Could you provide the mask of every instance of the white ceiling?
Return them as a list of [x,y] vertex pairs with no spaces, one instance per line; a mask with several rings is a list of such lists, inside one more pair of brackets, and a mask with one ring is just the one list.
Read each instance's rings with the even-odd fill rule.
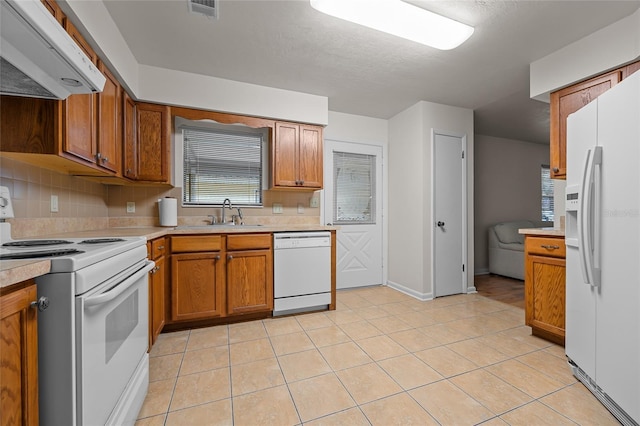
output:
[[529,64],[552,52],[632,13],[640,7],[640,0],[614,1],[500,1],[496,0],[454,1],[410,0],[414,4],[473,26],[476,30],[469,40],[455,50],[441,51],[339,20],[315,11],[306,0],[272,1],[219,0],[220,18],[216,20],[188,13],[187,0],[103,0],[108,10],[139,63],[319,95],[328,96],[330,110],[387,119],[421,100],[475,109],[475,133],[539,143],[548,143],[549,112],[547,104],[529,99]]

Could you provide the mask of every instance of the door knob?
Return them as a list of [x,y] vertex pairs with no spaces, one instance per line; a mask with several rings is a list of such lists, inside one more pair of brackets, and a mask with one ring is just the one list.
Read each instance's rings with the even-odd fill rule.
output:
[[444,222],[440,221],[438,221],[437,224],[438,227],[442,227],[446,224]]

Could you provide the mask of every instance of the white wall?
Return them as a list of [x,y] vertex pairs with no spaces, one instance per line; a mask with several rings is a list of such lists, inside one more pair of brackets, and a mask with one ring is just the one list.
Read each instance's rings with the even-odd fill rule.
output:
[[[389,285],[422,299],[429,299],[433,297],[432,269],[432,254],[433,224],[434,220],[431,216],[431,152],[432,147],[431,130],[447,131],[467,136],[468,216],[468,257],[467,270],[473,270],[473,150],[474,143],[472,110],[422,101],[397,115],[389,120],[389,185],[390,189],[388,217],[389,225]],[[467,285],[473,290],[473,275],[469,273]]]
[[135,99],[144,101],[238,114],[324,125],[328,123],[328,101],[327,97],[269,87],[138,64],[105,7],[102,1],[68,0],[61,4],[65,12],[82,31],[102,59],[106,62]]
[[541,101],[549,102],[549,93],[558,89],[633,61],[640,58],[640,8],[633,14],[618,21],[530,64],[530,96]]
[[475,135],[475,225],[475,273],[487,273],[488,267],[487,231],[489,226],[502,221],[523,220],[540,220],[541,206],[540,168],[542,164],[549,164],[549,146],[521,141],[481,135]]

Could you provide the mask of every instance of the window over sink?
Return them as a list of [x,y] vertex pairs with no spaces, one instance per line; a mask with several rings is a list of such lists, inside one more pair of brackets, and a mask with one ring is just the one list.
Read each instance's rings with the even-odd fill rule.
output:
[[266,160],[269,134],[267,129],[256,129],[239,125],[224,125],[212,122],[191,122],[181,125],[183,142],[182,161],[183,206],[221,206],[226,198],[230,199],[233,206],[258,207],[263,206],[263,190],[266,189],[267,164]]

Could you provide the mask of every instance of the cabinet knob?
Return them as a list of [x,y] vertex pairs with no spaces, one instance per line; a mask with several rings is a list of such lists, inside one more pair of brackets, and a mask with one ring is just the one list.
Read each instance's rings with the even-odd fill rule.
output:
[[218,255],[214,257],[214,260],[220,260],[220,255]]
[[230,254],[228,254],[227,257],[228,260],[232,260],[233,258],[234,257]]
[[30,303],[31,308],[37,308],[39,312],[42,312],[47,309],[50,303],[49,299],[46,297],[41,297],[36,301],[34,301]]
[[558,167],[554,167],[553,170],[554,173],[558,173],[559,172],[559,168]]

